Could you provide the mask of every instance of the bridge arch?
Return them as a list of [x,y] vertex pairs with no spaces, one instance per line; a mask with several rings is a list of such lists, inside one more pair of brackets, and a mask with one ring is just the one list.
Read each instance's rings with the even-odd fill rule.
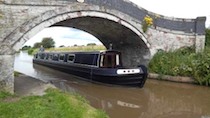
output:
[[64,8],[56,10],[48,11],[41,15],[24,23],[18,28],[9,36],[7,37],[6,41],[9,41],[15,51],[16,50],[20,49],[23,44],[32,37],[43,29],[47,27],[54,26],[64,26],[71,27],[83,30],[95,36],[104,44],[106,48],[109,48],[109,44],[112,43],[114,49],[122,52],[124,66],[136,66],[142,64],[148,65],[150,58],[150,51],[149,49],[150,45],[146,38],[144,33],[142,33],[141,28],[135,27],[136,23],[128,19],[128,16],[120,12],[115,11],[111,11],[107,12],[107,9],[98,6],[87,8],[88,6],[84,5],[85,9],[89,9],[81,11],[77,7],[74,9]]
[[[173,50],[181,47],[195,45],[197,51],[204,49],[205,39],[205,17],[199,17],[195,19],[180,19],[167,17],[152,13],[134,4],[128,0],[85,0],[84,3],[79,3],[75,0],[38,0],[34,1],[30,0],[26,1],[15,0],[3,0],[0,4],[0,20],[1,24],[0,31],[0,76],[0,90],[6,90],[12,92],[14,88],[13,64],[14,62],[14,51],[18,49],[28,40],[37,33],[46,27],[55,26],[66,26],[78,28],[95,35],[107,48],[110,42],[113,42],[115,50],[120,50],[123,54],[124,64],[128,66],[135,66],[139,64],[147,64],[151,58],[151,54],[153,55],[158,49],[169,50]],[[142,21],[147,14],[154,20],[153,26],[149,28],[146,33],[143,33],[142,28]],[[85,27],[84,23],[91,24],[90,27]],[[101,31],[102,29],[106,32],[98,32],[93,26]],[[108,28],[106,24],[111,24]],[[103,34],[113,34],[109,36]],[[100,23],[102,25],[95,25]]]

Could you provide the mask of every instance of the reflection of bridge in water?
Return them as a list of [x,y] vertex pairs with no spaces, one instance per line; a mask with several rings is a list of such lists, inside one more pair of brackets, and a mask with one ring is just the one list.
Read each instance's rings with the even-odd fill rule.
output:
[[210,95],[206,93],[210,93],[210,88],[201,86],[185,84],[166,82],[165,81],[147,80],[147,81],[143,89],[128,88],[116,87],[110,87],[102,85],[93,84],[88,82],[78,80],[78,78],[69,75],[49,68],[37,65],[33,65],[31,59],[32,57],[27,55],[26,53],[21,53],[16,55],[15,70],[29,75],[47,81],[51,82],[58,87],[66,91],[69,91],[80,94],[90,101],[90,104],[96,108],[104,109],[111,117],[116,118],[151,118],[155,117],[166,118],[180,117],[189,118],[201,118],[201,116],[210,116],[210,99]]

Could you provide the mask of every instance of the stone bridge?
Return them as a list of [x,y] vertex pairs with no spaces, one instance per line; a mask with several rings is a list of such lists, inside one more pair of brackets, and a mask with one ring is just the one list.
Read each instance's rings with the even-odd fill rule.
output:
[[[5,90],[13,92],[14,80],[13,73],[14,55],[15,51],[20,49],[26,41],[27,41],[44,28],[54,26],[62,26],[71,27],[83,30],[95,36],[108,48],[110,43],[112,43],[114,49],[122,52],[124,65],[129,66],[136,66],[140,64],[148,64],[152,56],[158,49],[166,50],[173,50],[182,47],[195,45],[197,51],[204,49],[205,35],[205,17],[199,17],[195,19],[184,19],[172,18],[152,13],[126,0],[35,0],[0,0],[0,74],[0,90]],[[153,25],[144,33],[142,29],[142,22],[146,15],[149,15],[153,20]]]

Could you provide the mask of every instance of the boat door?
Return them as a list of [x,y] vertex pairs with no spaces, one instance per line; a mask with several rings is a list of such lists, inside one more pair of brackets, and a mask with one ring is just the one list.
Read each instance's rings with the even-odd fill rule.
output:
[[118,67],[122,65],[121,62],[121,57],[120,59],[121,56],[119,52],[108,52],[104,54],[101,54],[100,63],[100,67],[105,68],[114,68]]

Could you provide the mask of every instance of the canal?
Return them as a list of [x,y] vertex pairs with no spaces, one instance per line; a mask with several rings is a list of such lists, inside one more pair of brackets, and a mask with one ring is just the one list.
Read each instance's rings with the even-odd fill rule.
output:
[[94,107],[98,109],[102,109],[112,118],[210,118],[210,87],[195,85],[162,81],[148,79],[143,89],[136,88],[132,88],[114,87],[95,84],[79,80],[78,78],[65,73],[60,72],[49,68],[38,65],[32,64],[32,59],[33,57],[23,52],[21,52],[16,54],[14,69],[19,72],[35,78],[50,82],[56,86],[66,91],[77,93],[86,98],[90,103]]

